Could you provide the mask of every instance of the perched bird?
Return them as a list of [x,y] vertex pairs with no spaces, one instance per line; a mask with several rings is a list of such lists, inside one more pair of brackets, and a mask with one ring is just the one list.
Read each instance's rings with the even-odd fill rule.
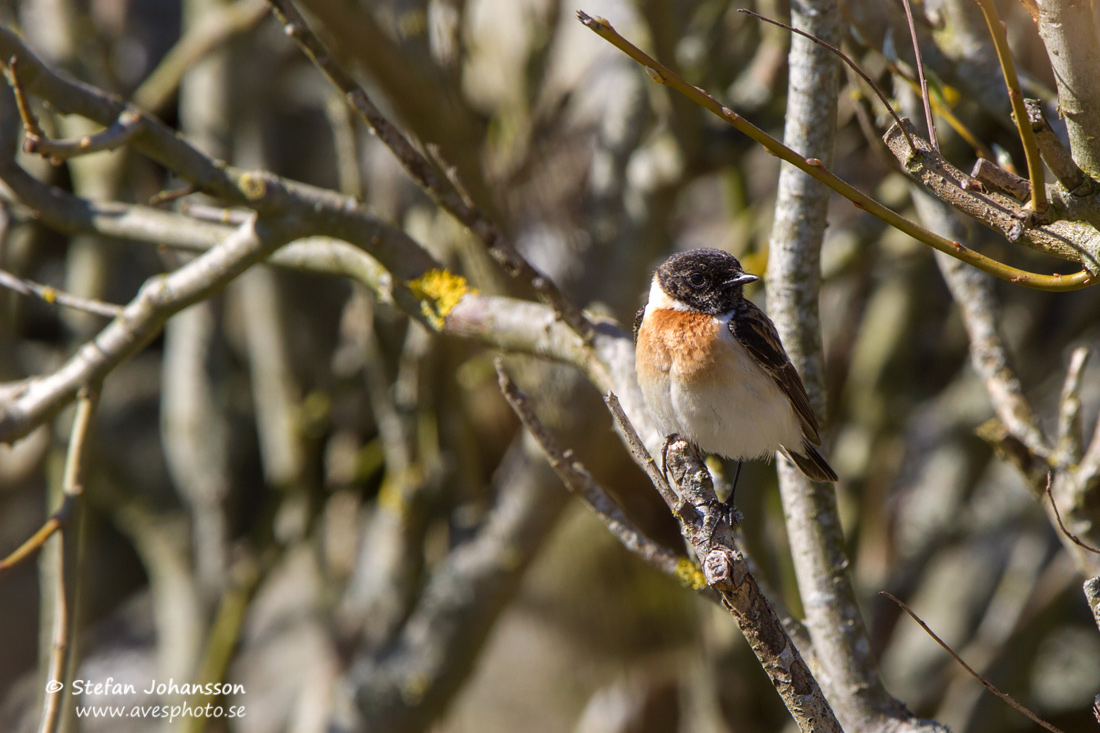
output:
[[675,254],[656,269],[647,302],[635,317],[636,372],[645,402],[658,427],[666,436],[675,433],[693,442],[700,450],[740,461],[745,459],[768,458],[776,451],[783,451],[804,474],[815,481],[837,481],[837,475],[816,448],[821,444],[818,424],[802,381],[782,345],[774,325],[764,312],[743,296],[743,286],[761,278],[744,272],[737,258],[723,251],[707,248]]

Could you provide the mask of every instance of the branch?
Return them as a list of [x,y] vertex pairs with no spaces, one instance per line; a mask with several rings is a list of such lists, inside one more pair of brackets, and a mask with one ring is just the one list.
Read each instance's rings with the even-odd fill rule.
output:
[[[763,594],[744,557],[736,546],[728,507],[717,499],[708,469],[701,463],[693,446],[677,436],[670,436],[665,455],[671,490],[666,497],[662,486],[658,487],[680,525],[682,534],[699,558],[704,558],[703,574],[707,584],[721,595],[723,605],[730,611],[748,643],[801,731],[841,731],[840,726],[828,702],[774,609]],[[636,463],[648,473],[656,463],[640,445],[636,432],[616,400],[607,399],[608,406],[621,433],[626,437]]]
[[269,0],[274,11],[284,25],[288,35],[295,39],[306,54],[340,92],[394,154],[411,177],[437,205],[467,227],[483,242],[491,256],[511,276],[529,283],[543,300],[587,343],[592,337],[592,326],[579,308],[566,298],[549,278],[539,272],[524,259],[485,212],[475,206],[461,190],[437,172],[436,168],[384,117],[365,92],[338,63],[307,25],[290,0]]
[[0,59],[18,58],[18,79],[26,91],[48,102],[61,114],[76,114],[106,126],[113,124],[127,109],[140,117],[141,130],[131,141],[133,147],[168,168],[203,192],[236,205],[248,204],[249,196],[224,166],[215,163],[177,135],[175,131],[154,117],[129,106],[116,96],[56,73],[35,56],[11,29],[0,26]]
[[928,626],[909,606],[893,595],[885,591],[880,591],[880,594],[888,598],[896,604],[903,610],[933,639],[945,650],[971,675],[990,691],[1014,708],[1045,729],[1057,733],[1063,733],[1061,730],[1043,720],[1009,696],[1001,691],[971,667],[938,636]]
[[[69,594],[66,587],[69,578],[78,578],[78,573],[66,568],[67,549],[76,549],[72,557],[77,558],[81,549],[79,540],[80,524],[74,530],[77,535],[76,542],[65,541],[56,551],[56,566],[50,571],[55,577],[52,642],[45,677],[47,681],[39,730],[44,733],[56,733],[62,721],[61,707],[68,694],[69,673],[71,664],[70,653],[74,645],[71,636],[70,622],[76,607],[76,592]],[[75,416],[66,459],[63,481],[64,504],[76,505],[84,491],[83,478],[86,452],[85,446],[98,398],[98,388],[87,388],[82,391]],[[60,536],[65,537],[65,531],[59,526]],[[57,690],[50,683],[61,683]]]
[[1077,546],[1090,553],[1095,554],[1100,554],[1100,550],[1084,542],[1077,536],[1068,530],[1063,522],[1058,506],[1052,491],[1052,473],[1048,471],[1047,478],[1047,482],[1045,488],[1045,494],[1048,498],[1059,528],[1064,536],[1071,541]]
[[[1000,167],[990,159],[980,158],[976,161],[970,175],[985,186],[998,192],[1006,194],[1019,201],[1027,201],[1031,194],[1030,181]],[[966,181],[963,185],[967,186],[967,190],[973,190],[977,188]]]
[[1048,209],[1043,171],[1034,134],[1030,125],[1008,43],[1005,24],[999,19],[993,0],[977,0],[985,18],[1001,65],[1005,82],[1012,107],[1012,115],[1021,139],[1025,153],[1032,193],[1031,207],[1041,218]]
[[841,179],[826,168],[818,158],[804,157],[758,128],[699,88],[689,84],[669,69],[643,52],[616,32],[606,20],[578,11],[578,17],[582,23],[643,66],[654,81],[668,86],[685,95],[749,137],[773,154],[798,168],[888,224],[919,241],[997,277],[1037,289],[1053,291],[1074,290],[1094,283],[1094,277],[1086,270],[1067,276],[1030,273],[1001,263],[933,233],[900,215]]
[[[480,294],[463,287],[457,302],[444,309],[442,320],[425,317],[426,295],[417,296],[406,285],[441,267],[423,248],[403,232],[370,216],[350,198],[333,199],[310,187],[283,181],[265,174],[294,204],[289,208],[302,212],[301,228],[326,236],[310,237],[282,247],[266,260],[272,265],[307,272],[349,277],[365,284],[384,301],[394,304],[409,316],[436,330],[506,350],[535,355],[578,366],[601,391],[614,390],[624,401],[633,419],[658,441],[645,413],[633,371],[633,345],[629,334],[611,320],[594,320],[593,359],[584,343],[545,306],[516,299]],[[16,165],[5,167],[0,159],[0,176],[18,196],[18,201],[34,209],[40,221],[59,231],[71,234],[92,232],[146,244],[204,252],[216,246],[234,230],[216,221],[247,222],[247,212],[187,207],[211,221],[205,221],[145,206],[85,201],[40,183]],[[0,406],[6,401],[0,393]]]
[[[842,723],[851,730],[880,729],[889,718],[899,727],[916,723],[885,690],[870,652],[871,646],[852,583],[834,486],[810,482],[786,460],[778,459],[779,485],[795,572],[822,682]],[[819,416],[825,417],[824,366],[818,301],[821,281],[820,252],[827,220],[828,191],[799,171],[783,165],[780,172],[766,283],[769,311],[791,360],[805,383],[810,401]],[[834,58],[796,37],[791,44],[784,144],[807,152],[827,165],[832,160],[840,79]],[[792,24],[804,27],[815,35],[829,39],[840,38],[840,10],[834,3],[807,8],[792,7]]]
[[1080,391],[1082,375],[1090,354],[1088,347],[1078,347],[1072,354],[1059,401],[1059,411],[1057,433],[1053,462],[1060,467],[1069,467],[1078,465],[1081,461],[1083,449],[1083,441],[1080,411],[1081,407]]
[[1093,179],[1100,177],[1100,77],[1096,72],[1100,66],[1100,34],[1097,30],[1094,12],[1089,3],[1074,2],[1070,0],[1045,0],[1039,5],[1038,30],[1046,49],[1058,89],[1058,108],[1066,123],[1073,159]]
[[157,335],[168,318],[184,308],[217,292],[242,272],[294,237],[294,230],[284,223],[279,225],[258,221],[254,218],[239,228],[221,244],[170,274],[149,279],[124,311],[91,341],[83,346],[56,372],[28,382],[15,399],[0,406],[0,442],[12,442],[57,412],[74,397],[81,386],[102,381],[123,360],[139,351]]
[[[958,307],[968,336],[971,366],[983,381],[997,417],[1008,432],[1034,455],[1045,459],[1052,451],[1011,363],[1011,357],[1003,337],[992,282],[987,277],[946,257],[937,257],[937,264]],[[919,215],[930,228],[952,236],[962,236],[964,232],[956,214],[941,200],[933,197],[924,190],[913,187],[914,203]]]
[[[937,197],[960,211],[973,217],[1009,240],[1057,257],[1081,263],[1085,269],[1071,276],[1045,276],[1054,280],[1075,280],[1079,285],[1091,283],[1095,274],[1100,272],[1100,232],[1093,226],[1084,222],[1061,220],[1040,224],[1034,221],[1033,214],[1007,195],[985,190],[969,176],[951,164],[922,139],[918,139],[917,151],[910,150],[896,127],[890,127],[885,136],[887,146],[903,165],[907,173],[917,180]],[[1008,278],[1006,273],[990,272],[1011,281],[1028,276],[1026,272]]]
[[[939,146],[933,117],[922,55],[911,8],[910,0],[902,0],[914,51],[915,65],[918,73],[920,93],[924,110],[928,135],[932,148],[938,150]],[[897,119],[895,114],[895,122],[900,126],[904,127],[901,121]],[[910,147],[912,148],[912,141],[910,140]]]
[[117,305],[80,297],[11,274],[5,271],[0,270],[0,286],[28,296],[36,297],[49,304],[55,304],[93,314],[109,317],[116,317],[122,312],[123,308]]
[[252,30],[266,15],[267,7],[264,0],[238,0],[230,5],[219,5],[217,10],[206,15],[185,33],[165,55],[154,70],[142,82],[132,95],[134,106],[159,114],[176,93],[183,77],[189,69],[215,49],[231,40],[234,36]]
[[1096,188],[1094,180],[1085,175],[1049,124],[1043,112],[1041,103],[1037,100],[1025,99],[1024,104],[1041,156],[1058,180],[1067,191],[1076,196],[1089,196],[1095,193]]
[[52,164],[57,165],[71,158],[92,153],[117,149],[128,143],[142,130],[143,122],[142,117],[132,110],[125,110],[114,123],[100,133],[71,140],[53,140],[46,137],[33,134],[28,126],[23,146],[24,152],[38,155],[49,160]]
[[[1083,585],[1083,590],[1096,624],[1100,629],[1100,577],[1094,577],[1085,581]],[[1100,716],[1097,720],[1100,721]]]
[[[897,124],[908,136],[908,130],[902,125],[902,120],[883,92],[867,73],[846,54],[835,46],[797,28],[766,17],[749,10],[741,8],[737,11],[787,30],[797,35],[804,37],[829,51],[839,58],[870,87]],[[923,81],[923,71],[922,74],[922,87],[927,97],[927,91]],[[911,139],[909,141],[911,147],[916,148]],[[929,124],[931,129],[931,117],[929,111]],[[906,12],[909,13],[908,5],[906,1]]]
[[[528,401],[527,395],[518,388],[506,372],[500,359],[495,362],[501,392],[523,424],[545,454],[553,468],[570,492],[580,497],[623,545],[660,572],[686,582],[692,580],[693,574],[685,574],[685,567],[694,567],[689,559],[678,555],[649,539],[624,513],[581,463],[575,460],[571,451],[562,449],[555,438],[541,422]],[[705,584],[694,584],[693,588],[700,591],[711,600],[717,600],[717,595],[707,591]]]

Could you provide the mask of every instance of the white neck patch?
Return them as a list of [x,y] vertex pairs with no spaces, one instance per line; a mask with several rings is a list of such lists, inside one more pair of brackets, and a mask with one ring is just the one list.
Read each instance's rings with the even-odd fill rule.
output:
[[692,310],[689,306],[682,302],[673,298],[666,293],[660,285],[658,277],[655,273],[652,279],[646,308],[647,312],[658,309],[668,309],[680,311],[688,311]]

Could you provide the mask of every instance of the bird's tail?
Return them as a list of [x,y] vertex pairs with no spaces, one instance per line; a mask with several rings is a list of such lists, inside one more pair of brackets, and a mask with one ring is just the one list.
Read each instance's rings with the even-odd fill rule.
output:
[[799,469],[811,480],[822,482],[837,482],[838,476],[813,445],[803,440],[801,448],[801,453],[788,449],[787,454]]

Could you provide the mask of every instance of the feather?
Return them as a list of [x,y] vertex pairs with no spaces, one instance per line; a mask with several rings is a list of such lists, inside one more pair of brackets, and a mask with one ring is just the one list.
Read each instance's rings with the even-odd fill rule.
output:
[[818,424],[802,381],[782,346],[780,339],[774,325],[764,312],[748,300],[743,300],[739,309],[729,321],[729,328],[734,338],[761,367],[765,369],[788,398],[801,423],[803,434],[809,443],[819,446],[821,442]]

